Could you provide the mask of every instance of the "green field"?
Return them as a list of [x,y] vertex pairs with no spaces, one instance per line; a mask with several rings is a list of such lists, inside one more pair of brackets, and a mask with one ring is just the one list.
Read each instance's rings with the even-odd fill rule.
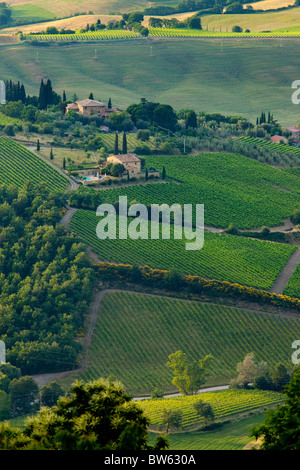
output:
[[277,12],[266,12],[258,14],[236,14],[214,15],[209,15],[201,18],[201,22],[203,30],[207,30],[219,32],[230,32],[233,26],[238,25],[244,29],[242,30],[248,29],[252,32],[271,31],[276,30],[289,31],[293,31],[292,27],[296,27],[300,25],[300,8],[299,7],[288,10],[285,10]]
[[[210,233],[205,231],[203,248],[199,250],[187,250],[185,244],[190,242],[186,239],[174,239],[173,229],[171,225],[170,239],[128,239],[112,239],[100,240],[96,234],[96,228],[100,218],[92,211],[79,210],[72,216],[70,227],[83,241],[89,244],[102,261],[107,261],[125,263],[142,266],[147,265],[153,268],[170,270],[174,269],[183,274],[197,275],[211,279],[221,280],[267,290],[271,288],[277,277],[296,247],[272,242],[260,241],[253,239],[221,234]],[[122,231],[122,236],[127,236]]]
[[241,229],[259,228],[264,225],[271,226],[280,225],[284,219],[290,216],[295,208],[300,207],[299,194],[300,194],[299,179],[296,175],[290,174],[243,156],[223,153],[202,153],[198,155],[176,156],[145,156],[147,168],[153,167],[161,170],[165,165],[166,175],[170,178],[168,184],[160,185],[137,185],[125,188],[109,189],[95,193],[90,189],[82,188],[83,193],[89,193],[95,202],[92,207],[96,208],[98,204],[105,202],[114,203],[118,200],[119,196],[127,196],[129,204],[133,200],[146,205],[165,203],[169,205],[176,203],[181,204],[205,204],[205,225],[217,227],[227,228],[230,223]]
[[[170,434],[168,438],[170,450],[242,450],[245,446],[254,441],[253,437],[249,437],[252,426],[260,425],[264,418],[264,413],[262,414],[256,415],[228,423],[220,429],[212,431],[200,431],[178,432]],[[155,433],[151,433],[151,438],[154,442],[154,438],[158,435]]]
[[168,355],[180,349],[194,359],[201,358],[210,353],[214,356],[208,385],[225,384],[236,375],[236,366],[251,350],[258,361],[264,360],[271,366],[281,361],[291,368],[291,344],[300,334],[300,318],[249,311],[242,309],[194,301],[189,301],[125,292],[107,293],[101,303],[98,318],[88,352],[88,366],[81,378],[88,380],[111,374],[119,379],[136,396],[149,394],[156,386],[163,389],[165,393],[177,391],[171,383],[172,373],[166,365]]
[[68,180],[49,165],[24,147],[11,139],[5,138],[0,138],[0,183],[11,184],[21,186],[28,181],[36,183],[44,182],[55,191],[65,191],[68,185]]
[[210,403],[215,413],[216,420],[227,419],[236,414],[252,411],[271,405],[282,403],[283,399],[282,395],[278,393],[268,391],[252,390],[225,390],[214,392],[206,392],[202,395],[198,395],[175,397],[151,400],[143,400],[139,405],[144,409],[145,413],[150,419],[152,426],[159,427],[162,421],[162,416],[163,410],[176,410],[182,412],[182,429],[186,430],[199,427],[203,424],[203,418],[198,417],[193,407],[194,404],[201,399],[208,403]]
[[220,31],[207,31],[192,29],[187,29],[155,28],[149,28],[149,36],[152,37],[180,38],[195,38],[202,39],[213,38],[217,39],[242,38],[246,39],[265,38],[295,38],[300,37],[300,32],[295,29],[289,32],[280,30],[275,32],[239,32]]
[[287,144],[281,143],[276,143],[259,138],[251,137],[241,137],[237,139],[237,140],[242,142],[251,144],[255,144],[262,147],[267,147],[275,152],[279,151],[279,152],[284,154],[288,153],[292,153],[294,156],[298,158],[298,165],[300,165],[300,148],[294,147]]
[[294,125],[299,119],[299,107],[291,102],[292,91],[291,84],[298,75],[299,63],[298,45],[300,40],[292,39],[267,41],[263,40],[247,41],[235,39],[222,42],[213,40],[199,40],[169,39],[122,41],[87,44],[36,46],[26,44],[8,45],[0,49],[1,79],[19,80],[25,85],[27,94],[38,94],[41,76],[50,77],[55,91],[61,94],[65,90],[69,99],[76,93],[79,99],[85,99],[92,90],[94,97],[106,102],[110,96],[114,105],[123,108],[140,101],[141,97],[157,102],[170,104],[177,110],[191,108],[196,111],[219,112],[228,115],[243,115],[255,122],[262,110],[269,109],[282,125]]
[[[89,2],[78,0],[55,0],[51,2],[44,0],[35,0],[34,3],[25,1],[20,4],[13,5],[14,2],[12,0],[13,19],[28,23],[33,22],[69,17],[77,13],[88,13],[91,11],[96,14],[108,14],[112,12],[121,12],[144,9],[147,4],[147,0],[130,0],[126,2],[123,0],[89,0]],[[170,4],[170,2],[164,0],[162,3]]]

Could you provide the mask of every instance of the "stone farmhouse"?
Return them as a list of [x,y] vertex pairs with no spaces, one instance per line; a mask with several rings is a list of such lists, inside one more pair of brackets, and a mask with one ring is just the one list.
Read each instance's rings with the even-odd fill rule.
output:
[[108,108],[106,104],[95,100],[89,99],[81,100],[68,104],[66,108],[66,114],[72,110],[80,114],[88,116],[99,116],[104,118],[108,118],[111,113],[116,113],[120,115],[121,111],[115,108]]
[[107,157],[107,162],[110,163],[115,164],[119,163],[123,165],[125,169],[129,172],[129,176],[133,177],[137,177],[140,172],[141,174],[141,160],[133,153],[129,153],[125,154],[113,155]]

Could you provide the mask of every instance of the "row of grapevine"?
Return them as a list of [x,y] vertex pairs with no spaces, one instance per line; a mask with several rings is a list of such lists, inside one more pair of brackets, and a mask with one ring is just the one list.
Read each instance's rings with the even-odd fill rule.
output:
[[[168,183],[163,185],[137,185],[129,187],[109,189],[95,193],[92,189],[82,188],[74,198],[74,203],[85,195],[95,202],[93,208],[104,202],[115,203],[120,195],[127,196],[129,202],[134,200],[146,205],[165,203],[171,205],[175,203],[182,204],[205,204],[205,225],[226,228],[231,223],[242,229],[251,229],[256,227],[280,225],[283,219],[289,217],[295,208],[299,206],[299,181],[296,175],[290,174],[243,156],[223,153],[203,154],[195,156],[182,156],[156,155],[146,156],[146,166],[151,166],[160,170],[165,166]],[[178,185],[174,180],[183,183]]]
[[186,239],[175,239],[172,226],[170,240],[159,239],[155,240],[149,239],[114,239],[100,240],[96,234],[96,227],[100,219],[91,211],[78,210],[73,216],[70,223],[71,229],[80,236],[83,241],[90,245],[99,256],[102,261],[126,262],[135,265],[148,265],[153,268],[164,269],[174,269],[184,274],[197,275],[211,279],[217,279],[263,289],[270,289],[289,258],[297,247],[293,246],[219,234],[205,232],[204,247],[200,250],[194,250],[190,251],[185,249]]
[[61,174],[40,158],[18,143],[11,139],[7,138],[0,138],[0,183],[13,184],[21,186],[28,181],[38,184],[39,183],[44,182],[55,191],[65,191],[68,185],[68,180]]
[[300,37],[300,32],[271,32],[267,33],[263,32],[248,32],[250,33],[242,32],[243,33],[233,32],[209,31],[193,29],[161,28],[155,28],[151,27],[149,30],[149,35],[156,37],[184,38],[214,38],[218,39],[235,38],[293,38]]
[[163,409],[181,411],[183,416],[182,423],[182,428],[186,429],[203,424],[203,418],[199,418],[194,410],[193,405],[201,399],[211,404],[215,414],[216,419],[223,419],[238,413],[249,412],[264,407],[276,404],[282,403],[283,397],[277,393],[254,390],[227,390],[223,391],[210,393],[208,392],[203,395],[198,395],[183,397],[178,397],[155,400],[146,400],[141,402],[141,407],[144,409],[145,413],[150,419],[152,426],[158,426],[162,423]]
[[133,31],[121,30],[101,30],[103,31],[81,33],[67,34],[25,34],[22,36],[24,40],[40,41],[51,42],[55,41],[56,42],[61,41],[61,42],[84,41],[91,41],[123,39],[130,39],[139,38],[140,34]]
[[[218,383],[228,383],[236,374],[236,366],[249,352],[253,352],[257,361],[264,360],[271,367],[281,360],[290,368],[292,351],[291,344],[300,333],[300,319],[296,317],[287,317],[250,311],[222,305],[126,292],[107,293],[101,303],[99,315],[88,353],[88,366],[82,376],[86,381],[111,374],[121,379],[129,390],[137,396],[148,395],[157,386],[166,393],[176,391],[172,383],[172,373],[166,365],[169,355],[179,349],[184,350],[188,356],[196,360],[210,353],[214,356],[207,385]],[[280,336],[280,343],[276,340]]]
[[[258,32],[240,33],[234,32],[208,31],[193,29],[151,28],[149,30],[149,36],[154,37],[180,38],[215,39],[242,39],[246,38],[250,39],[269,38],[275,39],[286,38],[296,38],[300,37],[300,32],[268,32],[270,33]],[[95,32],[78,33],[70,34],[22,34],[22,40],[44,41],[48,42],[57,41],[65,42],[76,41],[92,41],[140,38],[142,36],[138,33],[133,31],[123,30],[103,30]]]
[[279,151],[282,153],[292,153],[296,156],[300,156],[300,148],[281,143],[276,143],[259,138],[251,137],[239,137],[237,140],[241,141],[246,143],[255,144],[261,147],[268,147],[274,150],[275,151]]

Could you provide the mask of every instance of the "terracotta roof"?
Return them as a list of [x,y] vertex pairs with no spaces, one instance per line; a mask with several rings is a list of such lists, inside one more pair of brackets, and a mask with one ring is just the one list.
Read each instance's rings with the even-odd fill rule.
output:
[[286,129],[292,132],[300,132],[300,127],[296,126],[292,126],[287,128]]
[[137,154],[129,153],[128,154],[110,155],[110,157],[114,157],[119,159],[118,160],[124,163],[126,163],[134,161],[140,161],[139,157],[138,159],[136,155]]
[[67,105],[67,108],[70,109],[78,109],[78,107],[76,103],[71,103]]
[[103,103],[95,100],[88,99],[84,99],[86,100],[76,101],[76,103],[82,106],[103,107],[107,106]]
[[276,135],[275,134],[272,138],[271,136],[271,140],[274,141],[286,140],[286,138],[282,136]]

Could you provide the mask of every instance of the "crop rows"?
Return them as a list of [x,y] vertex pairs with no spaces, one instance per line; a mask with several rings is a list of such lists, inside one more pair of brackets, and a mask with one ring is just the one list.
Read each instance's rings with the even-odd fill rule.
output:
[[[208,31],[193,29],[152,28],[149,28],[149,36],[156,37],[185,38],[196,38],[200,39],[213,38],[219,39],[234,38],[295,38],[300,37],[300,32],[274,32],[266,33],[260,32],[240,33],[232,32]],[[67,42],[74,41],[91,41],[125,39],[139,38],[142,36],[138,33],[133,31],[123,30],[101,30],[103,31],[68,34],[24,34],[22,39],[27,40],[44,41],[48,42],[57,41]]]
[[133,31],[121,30],[104,30],[104,31],[81,33],[69,34],[34,34],[22,35],[25,40],[45,41],[48,42],[57,41],[67,42],[76,41],[99,41],[104,40],[127,39],[131,39],[140,37],[140,34]]
[[170,205],[174,203],[182,204],[205,204],[205,225],[226,228],[231,223],[242,229],[251,229],[255,227],[278,225],[282,223],[283,219],[290,216],[295,208],[299,206],[299,181],[296,175],[289,174],[243,156],[222,153],[210,154],[202,154],[195,156],[145,156],[147,167],[153,167],[161,170],[164,165],[169,184],[159,185],[136,185],[130,187],[107,189],[96,194],[90,189],[83,188],[83,193],[90,194],[92,198],[97,199],[97,205],[103,202],[115,203],[120,195],[128,196],[128,202],[135,200],[140,203],[148,205],[165,203]]
[[201,399],[211,404],[217,420],[226,418],[237,413],[249,412],[269,405],[280,404],[283,400],[283,396],[275,392],[252,390],[227,390],[219,392],[206,393],[202,395],[197,395],[182,397],[176,397],[154,400],[146,400],[141,402],[140,406],[144,409],[145,413],[150,419],[152,426],[159,426],[162,422],[163,409],[181,411],[183,416],[182,423],[182,428],[187,429],[194,426],[198,426],[203,423],[203,418],[198,417],[193,407],[194,404]]
[[100,376],[112,374],[120,379],[131,392],[138,396],[149,394],[157,386],[166,393],[176,391],[171,382],[172,374],[166,364],[169,355],[179,349],[184,350],[188,356],[196,360],[210,353],[214,356],[207,385],[218,383],[228,383],[236,374],[237,363],[243,360],[246,354],[252,351],[258,362],[264,360],[271,368],[278,362],[282,362],[291,367],[291,344],[300,334],[300,318],[295,318],[254,312],[221,305],[125,292],[107,293],[101,303],[99,314],[88,353],[88,366],[83,375],[84,380],[92,380]]
[[0,183],[13,184],[21,186],[28,181],[38,184],[39,183],[44,182],[55,191],[64,191],[68,184],[68,180],[48,164],[24,147],[11,139],[5,138],[0,138]]
[[[127,148],[129,152],[133,152],[136,147],[139,146],[143,145],[144,143],[151,148],[152,147],[153,147],[152,139],[150,136],[150,140],[146,142],[143,142],[137,138],[135,134],[127,134]],[[111,133],[107,134],[103,134],[101,135],[101,139],[108,151],[113,151],[114,147],[115,139],[115,135],[114,133]],[[119,135],[119,147],[121,150],[122,146],[122,139]]]
[[300,32],[272,32],[268,33],[258,32],[241,33],[233,32],[209,31],[193,29],[189,29],[155,28],[151,27],[149,30],[149,36],[162,37],[187,38],[214,38],[218,39],[235,38],[289,38],[289,37],[293,38],[300,37]]
[[[239,140],[243,142],[252,144],[256,144],[261,147],[266,147],[276,150],[274,151],[279,151],[282,153],[292,153],[296,156],[300,156],[300,148],[294,147],[286,144],[276,143],[262,139],[253,137],[241,137],[236,140]],[[299,160],[299,165],[300,163],[300,158]]]
[[287,245],[219,234],[205,232],[204,247],[200,250],[186,250],[185,243],[189,241],[185,239],[174,239],[173,230],[171,226],[171,240],[157,239],[117,239],[100,240],[96,234],[96,228],[100,219],[91,211],[78,210],[73,216],[70,223],[71,229],[79,235],[83,241],[90,245],[99,256],[102,261],[129,263],[135,265],[148,265],[153,268],[164,269],[173,269],[185,274],[198,275],[212,279],[224,280],[230,282],[263,289],[270,289],[277,277],[296,247]]

